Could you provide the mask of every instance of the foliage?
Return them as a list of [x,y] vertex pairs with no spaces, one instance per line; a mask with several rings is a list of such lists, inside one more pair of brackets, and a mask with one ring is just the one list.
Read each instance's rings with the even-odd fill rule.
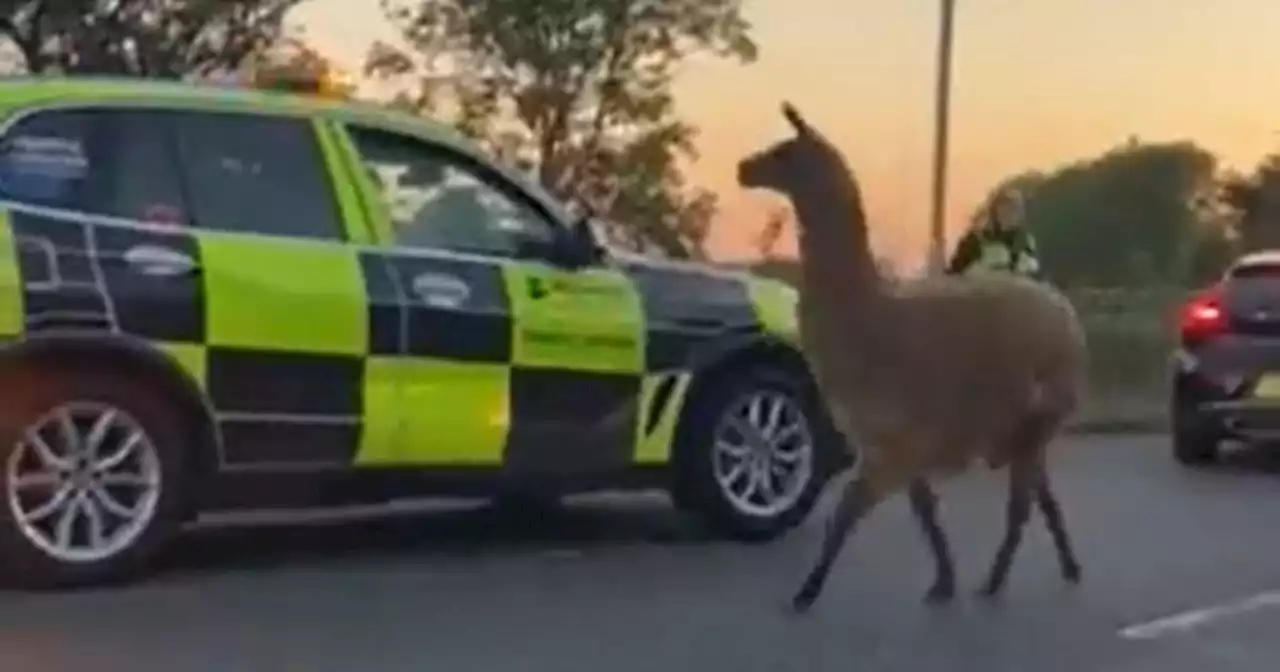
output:
[[756,251],[761,259],[767,261],[774,261],[778,259],[776,248],[785,230],[792,226],[791,217],[789,209],[784,207],[775,207],[769,211],[764,224],[755,241]]
[[1243,248],[1249,250],[1280,247],[1280,155],[1273,154],[1266,157],[1247,176],[1233,175],[1224,180],[1222,191],[1222,199],[1231,209],[1235,217],[1233,222]]
[[1135,140],[1088,160],[1078,162],[1048,173],[1031,173],[1015,176],[1003,183],[1018,183],[1027,195],[1028,224],[1038,239],[1043,265],[1049,278],[1065,286],[1136,286],[1156,284],[1192,285],[1218,272],[1232,254],[1227,228],[1210,206],[1216,197],[1216,158],[1211,153],[1190,142],[1144,144]]
[[118,74],[176,78],[186,75],[201,75],[238,68],[247,58],[275,44],[282,36],[285,16],[300,0],[0,0],[0,34],[16,47],[28,72]]
[[757,54],[738,0],[422,0],[410,3],[383,0],[384,11],[404,42],[403,49],[384,43],[374,45],[366,62],[366,72],[400,88],[392,104],[409,109],[430,110],[447,98],[456,109],[459,128],[481,141],[500,158],[534,173],[543,185],[566,200],[576,200],[604,217],[614,244],[641,251],[654,248],[677,257],[699,256],[716,203],[714,194],[688,185],[682,174],[682,162],[696,159],[695,130],[677,116],[671,88],[678,66],[692,55],[707,54],[750,62]]

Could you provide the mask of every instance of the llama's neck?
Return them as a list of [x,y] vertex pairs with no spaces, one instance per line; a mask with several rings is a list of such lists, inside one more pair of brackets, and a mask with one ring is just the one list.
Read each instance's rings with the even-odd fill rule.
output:
[[854,302],[868,308],[881,292],[882,284],[870,246],[866,220],[857,186],[851,181],[846,184],[811,184],[806,186],[805,193],[793,195],[793,206],[797,215],[799,233],[798,248],[802,262],[803,286],[810,297],[824,305],[833,307]]
[[812,365],[816,365],[823,386],[840,388],[863,383],[888,358],[893,349],[893,302],[878,272],[870,246],[866,221],[856,184],[850,179],[824,192],[816,181],[804,187],[808,194],[792,194],[798,223],[802,278],[799,318],[802,342]]

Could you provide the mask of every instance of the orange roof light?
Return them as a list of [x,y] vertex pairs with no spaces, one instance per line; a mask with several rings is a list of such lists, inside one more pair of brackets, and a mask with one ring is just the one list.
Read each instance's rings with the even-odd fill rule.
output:
[[332,67],[325,66],[301,67],[294,65],[255,69],[251,77],[253,87],[266,90],[313,95],[321,97],[339,99],[349,97],[354,88],[345,74]]

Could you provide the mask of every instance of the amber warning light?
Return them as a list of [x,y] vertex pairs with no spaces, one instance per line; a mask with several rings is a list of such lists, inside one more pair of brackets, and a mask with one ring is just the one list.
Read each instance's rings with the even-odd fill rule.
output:
[[318,71],[296,70],[288,68],[268,68],[253,72],[252,83],[255,88],[272,91],[312,95],[329,98],[347,98],[353,87],[341,73],[332,68],[326,68]]
[[264,57],[236,71],[204,79],[208,83],[235,88],[244,88],[338,99],[347,99],[352,95],[356,87],[349,76],[341,69],[311,51],[301,51],[285,58],[279,55]]
[[255,86],[261,89],[293,93],[316,95],[321,97],[342,98],[348,94],[348,86],[337,74],[330,71],[316,73],[267,72],[255,76]]

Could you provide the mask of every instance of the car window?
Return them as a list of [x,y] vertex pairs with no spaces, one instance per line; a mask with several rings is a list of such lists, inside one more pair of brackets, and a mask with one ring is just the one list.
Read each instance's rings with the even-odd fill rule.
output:
[[1275,278],[1280,277],[1280,264],[1265,262],[1254,262],[1237,266],[1229,270],[1229,274],[1232,279],[1271,278]]
[[553,241],[556,225],[513,185],[485,167],[421,140],[377,129],[349,126],[348,130],[366,170],[378,186],[390,216],[394,245],[431,248],[518,258],[539,255]]
[[91,170],[89,144],[93,126],[92,114],[87,111],[51,111],[32,114],[18,121],[5,135],[0,144],[0,190],[5,198],[37,205],[85,211],[85,199]]
[[174,120],[186,186],[194,221],[199,228],[238,232],[334,240],[345,238],[334,192],[312,124],[308,120],[232,113],[181,112]]
[[95,148],[105,158],[97,162],[110,167],[90,190],[91,209],[102,214],[166,224],[188,224],[189,216],[182,192],[175,147],[164,113],[138,110],[104,110],[95,113],[99,116],[98,130],[94,144]]
[[175,174],[169,135],[163,132],[163,120],[152,112],[117,109],[78,109],[38,112],[19,120],[0,142],[0,193],[6,198],[32,204],[124,218],[180,223],[186,220],[179,182]]

